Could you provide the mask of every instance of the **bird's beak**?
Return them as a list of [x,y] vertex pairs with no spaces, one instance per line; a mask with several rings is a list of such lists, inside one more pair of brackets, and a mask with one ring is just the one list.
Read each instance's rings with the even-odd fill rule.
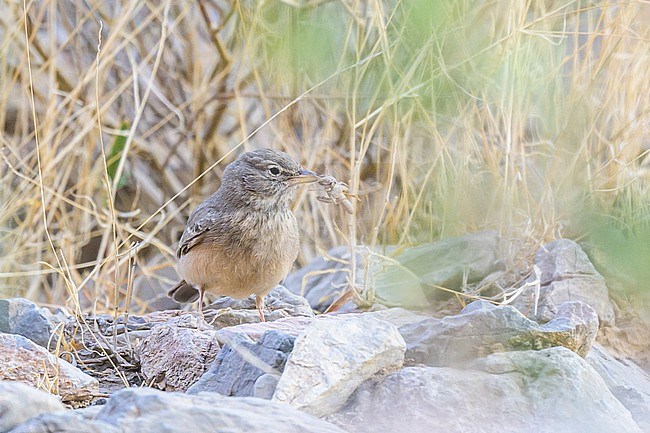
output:
[[320,178],[317,174],[311,171],[310,171],[303,168],[299,171],[299,175],[292,177],[289,181],[293,184],[300,184],[311,183],[315,182]]

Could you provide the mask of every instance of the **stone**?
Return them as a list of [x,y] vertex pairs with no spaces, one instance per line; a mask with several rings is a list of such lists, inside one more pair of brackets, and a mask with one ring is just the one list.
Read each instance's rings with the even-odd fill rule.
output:
[[406,359],[409,364],[418,363],[433,366],[456,366],[496,352],[518,350],[541,349],[558,346],[565,346],[582,356],[586,355],[595,337],[598,324],[596,315],[588,305],[581,303],[572,303],[562,308],[554,320],[543,326],[525,317],[513,306],[495,306],[483,301],[476,305],[469,304],[460,314],[439,319],[433,318],[423,318],[417,321],[412,320],[399,327],[399,331],[407,343]]
[[56,357],[40,346],[25,337],[18,335],[0,333],[0,380],[18,381],[60,396],[63,402],[78,405],[83,405],[99,394],[99,385],[97,380],[84,373],[76,367],[64,360]]
[[217,338],[220,344],[225,345],[233,341],[238,341],[243,338],[257,341],[261,338],[263,334],[270,330],[275,330],[296,337],[302,333],[312,322],[315,319],[306,317],[288,317],[290,318],[281,319],[271,322],[266,322],[250,323],[223,328],[217,330]]
[[373,375],[385,370],[399,369],[404,363],[405,342],[394,325],[372,316],[361,314],[332,316],[320,316],[296,339],[295,344],[273,396],[272,401],[287,403],[300,410],[321,417],[337,410],[358,386]]
[[224,346],[208,369],[195,384],[188,389],[188,394],[196,394],[204,391],[215,392],[228,396],[238,396],[242,397],[253,396],[256,382],[260,376],[270,373],[278,376],[283,372],[289,354],[293,348],[295,337],[275,330],[268,331],[256,342],[246,338],[231,342]]
[[[532,274],[527,281],[529,285],[515,300],[512,304],[529,317],[537,321],[547,321],[557,314],[558,309],[561,304],[572,301],[581,301],[591,306],[596,312],[602,324],[613,325],[615,317],[613,306],[609,298],[609,292],[604,279],[601,274],[597,272],[586,254],[576,242],[566,239],[559,239],[545,245],[537,253],[534,262],[539,275]],[[537,302],[537,307],[535,311],[535,282],[539,278],[539,298]]]
[[608,433],[613,432],[642,432],[629,413],[607,388],[596,372],[581,358],[566,348],[558,347],[537,351],[496,353],[477,361],[467,369],[419,366],[407,367],[380,379],[364,383],[354,394],[342,410],[325,418],[351,432],[427,433],[431,432],[462,433],[470,431],[494,432],[498,431],[519,432],[527,431],[540,433],[571,432]]
[[21,335],[29,339],[35,343],[43,347],[48,347],[48,343],[53,330],[53,326],[50,320],[51,314],[45,309],[39,307],[31,301],[21,298],[15,298],[11,299],[0,299],[0,332],[4,333]]
[[257,398],[261,398],[269,400],[271,399],[277,387],[280,377],[280,375],[270,374],[262,374],[255,382],[253,392],[253,396]]
[[[329,306],[343,295],[349,288],[349,279],[352,273],[351,269],[352,257],[349,246],[340,246],[329,250],[326,255],[317,257],[312,260],[304,267],[288,275],[284,281],[284,285],[293,293],[305,297],[313,309],[320,312],[326,311]],[[363,286],[364,262],[362,255],[357,253],[356,260],[355,284],[359,287]],[[350,311],[355,307],[353,302],[348,302],[342,311]]]
[[41,414],[60,411],[64,411],[65,407],[58,398],[50,394],[20,382],[4,381],[0,381],[0,432],[7,432],[16,426],[33,417]]
[[[206,320],[217,328],[221,328],[248,323],[256,323],[260,322],[255,303],[255,298],[252,296],[241,300],[228,297],[221,297],[204,309]],[[292,293],[284,286],[278,285],[265,296],[265,308],[264,312],[266,321],[270,322],[289,317],[313,317],[314,314],[307,300]]]
[[601,377],[606,385],[612,393],[630,412],[635,421],[644,432],[650,432],[650,376],[642,369],[632,361],[612,356],[604,347],[596,343],[587,357],[587,361]]
[[217,355],[219,348],[216,331],[201,319],[193,315],[186,314],[171,319],[167,322],[156,324],[149,333],[136,348],[140,358],[141,371],[146,383],[150,386],[169,391],[185,391],[200,378]]
[[216,431],[232,433],[258,433],[275,432],[298,433],[346,433],[336,426],[285,405],[267,400],[250,397],[226,397],[216,393],[202,393],[194,395],[164,392],[149,388],[128,388],[113,395],[94,420],[111,424],[120,428],[123,433],[161,432],[172,433],[185,433],[191,431],[197,433],[212,433]]

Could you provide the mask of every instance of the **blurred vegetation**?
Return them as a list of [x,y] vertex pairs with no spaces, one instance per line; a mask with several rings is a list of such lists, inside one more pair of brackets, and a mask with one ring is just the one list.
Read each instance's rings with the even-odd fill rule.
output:
[[590,242],[609,265],[643,286],[648,279],[650,215],[650,88],[650,7],[646,2],[417,0],[163,1],[70,2],[41,0],[27,3],[10,1],[0,6],[0,148],[0,294],[23,296],[55,304],[70,302],[78,308],[112,309],[132,295],[140,309],[147,309],[149,299],[137,299],[143,286],[159,287],[160,296],[173,281],[174,248],[189,211],[216,188],[224,166],[241,151],[259,147],[283,148],[309,167],[344,180],[361,198],[354,218],[305,192],[295,205],[304,230],[301,263],[335,245],[395,244],[399,248],[483,229],[496,229],[506,239],[514,239],[511,263],[530,258],[543,243],[561,236]]

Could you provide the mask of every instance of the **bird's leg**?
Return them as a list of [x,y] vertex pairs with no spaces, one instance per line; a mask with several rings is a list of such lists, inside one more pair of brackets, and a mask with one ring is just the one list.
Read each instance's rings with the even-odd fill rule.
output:
[[261,322],[265,322],[265,319],[263,311],[264,307],[264,296],[256,295],[255,301],[258,312],[260,319]]
[[198,299],[199,305],[199,312],[201,319],[204,319],[203,307],[204,299],[204,291],[202,288],[198,290],[199,294],[199,301]]

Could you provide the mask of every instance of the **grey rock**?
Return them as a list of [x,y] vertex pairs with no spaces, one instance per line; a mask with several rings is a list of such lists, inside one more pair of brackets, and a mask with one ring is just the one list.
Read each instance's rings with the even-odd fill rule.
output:
[[[228,297],[220,298],[205,308],[205,316],[207,321],[217,328],[228,327],[248,323],[256,323],[260,322],[255,303],[255,298],[252,296],[241,300]],[[265,308],[264,312],[266,321],[270,322],[289,317],[313,317],[314,314],[307,300],[301,296],[295,295],[283,286],[279,285],[265,296]]]
[[216,431],[227,433],[264,433],[268,432],[307,433],[345,433],[340,429],[329,423],[294,409],[286,405],[250,397],[226,397],[216,393],[203,393],[196,395],[163,392],[148,388],[129,388],[112,395],[95,419],[119,427],[123,433],[161,432],[170,433],[185,433],[189,431],[200,433],[212,433]]
[[122,433],[122,430],[115,426],[107,423],[83,416],[79,411],[68,410],[64,412],[48,413],[32,418],[13,429],[9,433],[81,433]]
[[296,340],[291,354],[273,396],[273,401],[287,403],[296,408],[317,416],[324,416],[337,410],[360,384],[373,375],[381,371],[400,368],[404,360],[405,342],[394,325],[372,316],[355,314],[332,317],[320,316]]
[[582,276],[586,277],[597,276],[601,277],[589,259],[587,255],[577,243],[568,239],[557,239],[543,246],[537,253],[535,259],[535,263],[541,270],[540,282],[542,286],[555,281],[559,281]]
[[39,390],[20,382],[4,381],[0,381],[0,433],[8,432],[16,426],[31,418],[40,414],[59,411],[64,411],[65,407],[58,398],[46,392]]
[[[537,302],[537,312],[535,312],[535,286],[528,286],[513,303],[523,313],[537,321],[547,321],[557,314],[558,309],[561,304],[572,301],[581,301],[591,306],[596,312],[601,323],[610,325],[614,323],[615,316],[613,306],[609,299],[609,293],[604,279],[595,269],[586,254],[578,244],[568,239],[558,239],[546,245],[539,250],[535,258],[535,265],[539,270],[539,298]],[[538,277],[532,274],[527,283],[531,283]]]
[[348,431],[361,432],[423,433],[506,432],[534,432],[538,433],[577,432],[605,433],[616,432],[641,432],[629,413],[611,393],[596,372],[581,358],[565,348],[552,348],[539,351],[497,353],[479,360],[468,369],[457,369],[445,367],[408,367],[378,380],[364,383],[350,399],[343,410],[327,418]]
[[[352,256],[348,246],[340,246],[332,249],[324,256],[319,256],[310,261],[306,266],[288,275],[284,281],[284,285],[293,293],[305,297],[314,310],[323,312],[349,288],[349,279],[352,274],[351,270]],[[363,277],[364,261],[361,254],[356,254],[356,260],[355,285],[363,286]],[[354,304],[350,301],[342,311],[348,311],[354,308]]]
[[31,385],[36,388],[44,388],[51,393],[59,395],[64,402],[82,404],[90,400],[99,393],[99,384],[97,380],[84,373],[76,367],[64,360],[56,357],[40,346],[25,337],[18,335],[0,333],[0,380],[18,381]]
[[398,327],[407,344],[406,358],[409,363],[419,363],[432,366],[455,366],[495,352],[518,350],[541,349],[563,345],[584,357],[587,353],[597,331],[598,322],[594,312],[588,305],[581,303],[572,303],[559,310],[558,315],[554,320],[543,326],[524,317],[516,308],[509,306],[495,306],[479,301],[478,306],[468,305],[461,314],[442,318],[425,318],[414,320]]
[[0,332],[11,334],[16,334],[24,336],[42,347],[47,347],[53,328],[50,318],[51,314],[45,309],[39,307],[31,301],[21,298],[14,298],[12,299],[0,299]]
[[270,400],[272,397],[277,387],[280,377],[279,375],[271,374],[264,374],[256,380],[254,385],[253,396],[259,398]]
[[257,343],[245,338],[230,342],[222,348],[214,361],[197,382],[188,389],[188,394],[195,394],[206,391],[219,393],[223,395],[245,397],[254,395],[254,389],[257,379],[266,373],[272,373],[279,376],[283,371],[288,357],[293,348],[295,337],[275,330],[266,332]]
[[608,353],[604,347],[596,343],[593,347],[586,360],[598,373],[614,396],[629,410],[633,418],[644,432],[650,432],[650,377],[646,372],[633,362],[629,360],[617,358]]
[[141,371],[146,383],[159,389],[171,391],[185,391],[200,378],[217,355],[219,348],[216,331],[201,319],[189,314],[185,314],[154,326],[148,335],[137,347],[141,365]]

